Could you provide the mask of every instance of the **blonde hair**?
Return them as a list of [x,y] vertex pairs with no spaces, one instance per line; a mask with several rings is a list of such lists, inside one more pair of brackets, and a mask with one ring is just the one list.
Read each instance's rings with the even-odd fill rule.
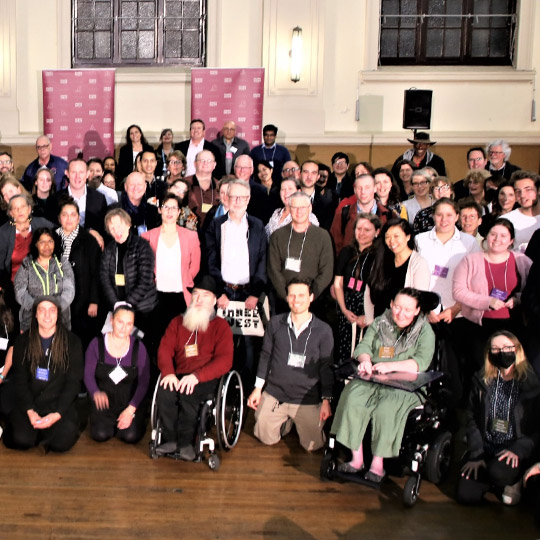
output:
[[513,373],[513,378],[519,381],[526,379],[530,371],[530,367],[527,361],[523,347],[517,337],[511,332],[505,330],[501,330],[492,334],[487,341],[484,356],[484,374],[483,381],[487,384],[497,377],[499,369],[492,364],[489,359],[489,353],[492,341],[495,337],[503,336],[509,339],[515,347],[516,358]]

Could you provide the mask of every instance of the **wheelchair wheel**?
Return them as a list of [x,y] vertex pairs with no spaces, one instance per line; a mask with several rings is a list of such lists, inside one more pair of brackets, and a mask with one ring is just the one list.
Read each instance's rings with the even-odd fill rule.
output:
[[320,477],[322,481],[330,480],[334,479],[335,475],[336,467],[336,462],[333,455],[327,451],[324,455],[322,459],[320,470]]
[[211,470],[216,471],[219,469],[220,465],[220,459],[218,455],[216,454],[211,454],[208,458],[208,465]]
[[154,389],[152,398],[150,419],[151,423],[151,438],[149,442],[149,451],[151,459],[156,459],[160,456],[157,453],[157,448],[161,442],[161,429],[158,415],[157,402],[157,394],[161,378],[161,375],[160,375]]
[[420,485],[421,481],[421,476],[419,475],[417,476],[412,476],[408,478],[404,487],[403,496],[403,500],[404,506],[409,508],[414,506],[418,498]]
[[450,432],[443,432],[438,435],[429,450],[427,455],[424,469],[426,478],[431,482],[435,484],[439,484],[449,469],[451,457],[451,448],[452,436]]
[[244,396],[242,382],[239,373],[233,370],[221,378],[217,394],[216,411],[216,426],[218,437],[218,442],[220,449],[227,451],[231,449],[237,444],[241,431],[244,412]]

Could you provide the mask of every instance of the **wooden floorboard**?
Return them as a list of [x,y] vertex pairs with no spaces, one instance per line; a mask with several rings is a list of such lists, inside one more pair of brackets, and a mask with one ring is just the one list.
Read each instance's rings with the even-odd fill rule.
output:
[[403,479],[389,479],[380,492],[359,485],[323,482],[318,478],[321,454],[309,455],[299,447],[293,433],[275,447],[264,447],[251,436],[253,421],[251,415],[238,445],[232,452],[223,455],[220,471],[212,472],[205,463],[186,463],[165,459],[151,460],[148,455],[148,436],[136,446],[128,446],[114,440],[101,444],[93,442],[85,432],[71,452],[63,455],[45,454],[38,449],[27,452],[19,452],[0,447],[0,540],[181,539],[416,539],[540,539],[540,532],[534,528],[531,515],[526,507],[508,508],[493,500],[478,508],[464,508],[454,502],[451,482],[438,487],[423,481],[419,501],[413,509],[405,509],[401,502]]

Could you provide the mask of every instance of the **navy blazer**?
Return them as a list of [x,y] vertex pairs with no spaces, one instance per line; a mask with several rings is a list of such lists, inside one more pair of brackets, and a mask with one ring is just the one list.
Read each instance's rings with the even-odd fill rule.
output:
[[[218,148],[212,143],[204,139],[203,149],[212,152],[215,158],[216,162],[216,167],[213,172],[212,176],[219,180],[224,174],[224,169]],[[188,148],[189,150],[190,139],[174,144],[174,149],[181,151],[187,158]]]
[[[249,262],[250,280],[248,294],[253,296],[258,297],[264,292],[267,280],[266,267],[267,243],[266,236],[263,223],[257,218],[248,215],[248,240]],[[212,220],[206,232],[206,247],[208,255],[208,266],[209,272],[216,281],[218,288],[218,298],[224,291],[225,286],[221,273],[221,234],[222,226],[228,218],[228,213]]]
[[[91,187],[87,185],[87,192],[85,216],[85,223],[84,228],[96,230],[101,236],[105,236],[105,228],[104,219],[108,209],[106,200],[103,194]],[[62,197],[69,196],[67,188],[56,195],[59,203]]]

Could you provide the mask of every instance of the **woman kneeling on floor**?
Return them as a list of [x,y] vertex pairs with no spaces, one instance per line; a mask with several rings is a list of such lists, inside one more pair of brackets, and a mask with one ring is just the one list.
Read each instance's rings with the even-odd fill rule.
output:
[[[368,423],[372,422],[372,449],[373,457],[369,471],[365,475],[366,480],[381,482],[385,475],[383,459],[399,455],[405,425],[409,412],[421,403],[420,397],[415,393],[356,379],[346,385],[341,396],[331,431],[336,434],[337,441],[352,450],[352,461],[340,465],[341,472],[358,473],[364,468],[364,460],[362,443]],[[365,376],[395,372],[413,373],[427,370],[432,360],[435,348],[435,337],[426,316],[432,306],[434,294],[419,291],[412,288],[405,288],[399,291],[384,314],[376,318],[355,350],[354,355],[358,362],[358,375]]]

